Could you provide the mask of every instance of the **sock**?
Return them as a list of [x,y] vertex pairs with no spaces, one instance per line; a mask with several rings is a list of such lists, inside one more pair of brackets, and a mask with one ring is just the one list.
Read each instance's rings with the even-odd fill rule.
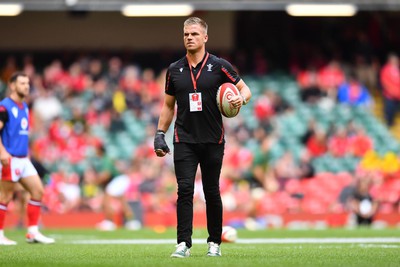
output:
[[35,230],[37,231],[38,222],[40,214],[41,208],[41,202],[33,199],[30,199],[28,203],[27,209],[28,223],[28,229]]
[[[1,232],[3,232],[5,220],[5,218],[7,210],[7,204],[0,203],[0,228]],[[4,236],[4,233],[3,234]]]

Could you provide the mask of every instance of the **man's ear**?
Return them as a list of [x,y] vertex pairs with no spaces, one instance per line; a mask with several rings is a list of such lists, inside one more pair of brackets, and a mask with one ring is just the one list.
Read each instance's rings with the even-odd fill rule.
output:
[[206,43],[208,40],[208,35],[205,35],[204,39],[204,43]]

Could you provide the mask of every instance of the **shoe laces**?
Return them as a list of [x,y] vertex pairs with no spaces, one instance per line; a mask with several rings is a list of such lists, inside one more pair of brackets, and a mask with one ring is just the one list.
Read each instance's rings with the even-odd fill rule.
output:
[[215,254],[219,253],[219,245],[213,242],[209,242],[209,252]]
[[177,251],[178,253],[178,251],[180,252],[184,252],[186,249],[186,243],[184,242],[182,242],[176,245]]

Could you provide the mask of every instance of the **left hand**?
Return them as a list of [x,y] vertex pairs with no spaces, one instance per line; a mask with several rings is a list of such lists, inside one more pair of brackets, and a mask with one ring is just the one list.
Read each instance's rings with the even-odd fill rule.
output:
[[230,99],[229,103],[230,103],[234,106],[232,107],[239,108],[243,105],[243,99],[241,95],[238,95],[234,96]]

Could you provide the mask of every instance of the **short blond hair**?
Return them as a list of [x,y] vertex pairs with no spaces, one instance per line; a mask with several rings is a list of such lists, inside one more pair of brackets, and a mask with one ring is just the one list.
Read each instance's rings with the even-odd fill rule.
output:
[[186,19],[183,25],[184,25],[184,27],[191,25],[200,25],[204,30],[207,35],[208,27],[208,26],[206,22],[200,18],[196,17],[188,17],[190,18]]

